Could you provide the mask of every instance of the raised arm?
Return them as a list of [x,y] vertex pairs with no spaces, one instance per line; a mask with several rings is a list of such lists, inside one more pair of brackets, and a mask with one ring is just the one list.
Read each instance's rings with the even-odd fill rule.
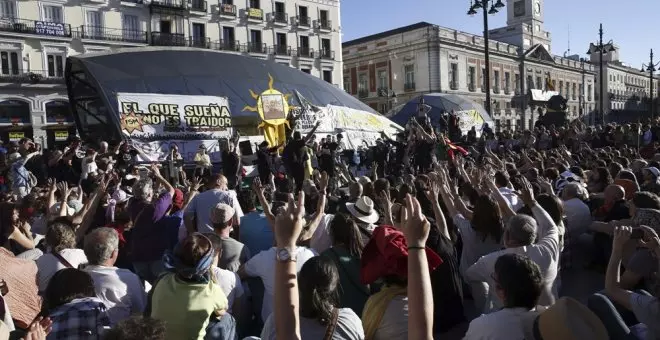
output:
[[312,129],[312,130],[308,132],[304,139],[305,144],[309,142],[317,129],[321,123],[320,121],[316,123],[316,124]]
[[431,173],[429,176],[431,181],[430,186],[430,190],[426,192],[427,197],[430,201],[433,208],[434,216],[436,223],[436,225],[439,230],[439,232],[449,240],[451,240],[447,225],[446,220],[439,203],[439,197],[441,189],[441,185],[437,174]]
[[316,209],[316,211],[308,225],[303,231],[299,241],[306,241],[312,238],[322,218],[325,214],[325,208],[327,200],[327,190],[329,178],[327,173],[323,172],[321,176],[321,180],[319,184],[319,197]]
[[407,291],[409,312],[408,321],[408,338],[411,339],[421,340],[425,339],[429,340],[433,339],[433,311],[434,307],[431,283],[425,247],[431,226],[422,213],[419,202],[415,198],[408,194],[406,198],[406,206],[402,214],[402,228],[407,242],[408,252],[408,284]]
[[258,176],[253,181],[253,188],[261,205],[265,216],[271,227],[275,226],[275,216],[271,210],[271,206],[269,202],[266,198],[264,192],[264,188]]

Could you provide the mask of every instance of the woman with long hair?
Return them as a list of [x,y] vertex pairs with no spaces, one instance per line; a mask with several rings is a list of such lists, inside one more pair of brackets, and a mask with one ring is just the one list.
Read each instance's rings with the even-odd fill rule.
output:
[[[339,300],[338,292],[340,280],[338,270],[331,259],[321,256],[311,258],[305,262],[298,275],[299,293],[300,334],[302,340],[331,340],[364,340],[364,333],[361,320],[351,308],[338,308]],[[276,339],[274,316],[271,314],[266,321],[261,334],[261,340]]]
[[3,203],[0,207],[0,246],[4,247],[16,255],[35,247],[34,240],[32,236],[30,225],[25,220],[21,218],[19,208],[18,206],[12,203]]
[[332,242],[332,246],[321,254],[321,256],[330,259],[338,269],[340,281],[339,292],[339,307],[344,308],[351,308],[357,315],[361,315],[364,305],[369,297],[370,293],[369,287],[360,282],[360,261],[364,244],[361,234],[356,224],[349,215],[337,213],[330,223],[329,228]]

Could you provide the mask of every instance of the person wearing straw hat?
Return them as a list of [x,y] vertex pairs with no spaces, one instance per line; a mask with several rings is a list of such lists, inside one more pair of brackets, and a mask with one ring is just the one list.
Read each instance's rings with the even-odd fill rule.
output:
[[586,306],[574,299],[569,297],[562,297],[553,305],[542,311],[540,309],[535,313],[530,313],[524,318],[522,322],[524,330],[524,339],[529,340],[607,340],[611,338],[608,334],[605,326],[601,320]]
[[368,241],[379,219],[379,215],[375,208],[375,205],[372,199],[366,196],[362,196],[354,203],[347,203],[346,208],[353,217],[366,243]]

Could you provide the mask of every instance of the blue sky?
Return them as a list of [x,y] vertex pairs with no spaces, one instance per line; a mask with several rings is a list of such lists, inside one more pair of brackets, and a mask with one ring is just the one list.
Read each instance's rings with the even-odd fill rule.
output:
[[[568,48],[570,26],[570,46],[572,54],[579,54],[585,57],[590,42],[595,42],[598,38],[598,25],[602,22],[604,26],[604,41],[613,40],[620,48],[620,59],[634,68],[641,67],[642,62],[648,63],[650,47],[654,49],[656,63],[660,58],[660,24],[660,11],[657,11],[659,0],[628,0],[624,6],[622,1],[612,0],[544,0],[544,28],[552,34],[552,54],[563,55]],[[344,41],[423,21],[476,34],[482,34],[483,26],[481,13],[473,17],[466,15],[471,0],[406,0],[402,1],[384,0],[341,0],[341,24]],[[506,7],[499,13],[489,17],[490,28],[504,27],[506,20]]]

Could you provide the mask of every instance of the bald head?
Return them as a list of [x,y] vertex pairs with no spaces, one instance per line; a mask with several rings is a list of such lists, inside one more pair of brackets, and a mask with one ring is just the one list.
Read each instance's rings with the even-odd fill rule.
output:
[[363,188],[361,184],[357,182],[354,182],[350,185],[349,190],[349,194],[351,199],[357,199],[362,196],[363,192]]
[[610,185],[608,186],[607,186],[604,192],[605,200],[608,202],[614,202],[625,199],[625,190],[622,186],[618,185]]

